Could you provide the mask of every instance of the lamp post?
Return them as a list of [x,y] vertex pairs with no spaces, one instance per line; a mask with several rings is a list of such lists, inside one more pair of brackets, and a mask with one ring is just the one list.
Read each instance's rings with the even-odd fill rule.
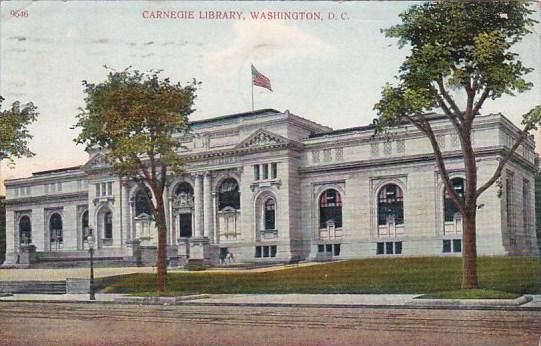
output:
[[89,295],[90,295],[89,299],[93,301],[93,300],[97,299],[95,298],[94,285],[94,269],[93,264],[94,244],[94,240],[92,234],[92,229],[90,229],[90,234],[87,238],[88,248],[89,246],[90,262],[90,285],[89,289],[90,289]]

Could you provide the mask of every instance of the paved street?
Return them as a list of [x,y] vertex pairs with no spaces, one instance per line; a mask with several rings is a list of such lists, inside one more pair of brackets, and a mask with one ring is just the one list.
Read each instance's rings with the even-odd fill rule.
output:
[[64,345],[75,344],[98,345],[120,344],[141,345],[353,345],[531,345],[538,346],[541,335],[541,311],[496,311],[348,308],[272,307],[200,306],[189,305],[169,306],[59,303],[55,304],[11,302],[1,302],[0,307],[0,339],[6,345]]

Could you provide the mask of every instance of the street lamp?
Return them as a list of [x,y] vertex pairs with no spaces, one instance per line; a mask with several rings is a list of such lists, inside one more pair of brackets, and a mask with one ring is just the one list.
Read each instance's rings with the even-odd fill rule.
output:
[[92,229],[89,229],[90,233],[88,237],[87,236],[87,241],[89,249],[90,259],[90,295],[89,299],[91,300],[95,300],[94,283],[94,268],[93,263],[94,245],[94,240],[92,234]]

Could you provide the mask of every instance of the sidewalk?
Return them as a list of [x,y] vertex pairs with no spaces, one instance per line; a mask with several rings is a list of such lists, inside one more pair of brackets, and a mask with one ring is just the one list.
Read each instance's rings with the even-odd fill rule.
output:
[[225,294],[197,295],[178,297],[138,297],[119,294],[108,294],[96,293],[96,302],[90,302],[88,294],[72,294],[56,295],[34,294],[15,294],[11,296],[0,297],[0,302],[21,301],[19,302],[82,303],[142,304],[149,305],[198,305],[221,306],[278,306],[336,308],[344,307],[353,308],[367,307],[432,309],[436,308],[443,309],[465,309],[530,310],[541,311],[541,295],[529,295],[533,299],[525,303],[525,297],[518,303],[519,299],[513,300],[442,300],[438,301],[414,299],[421,295],[407,294]]

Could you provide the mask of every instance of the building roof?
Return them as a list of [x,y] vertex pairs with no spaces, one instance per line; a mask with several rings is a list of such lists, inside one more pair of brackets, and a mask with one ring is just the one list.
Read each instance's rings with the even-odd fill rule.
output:
[[49,174],[59,173],[71,171],[75,170],[79,170],[82,166],[80,164],[79,166],[75,166],[63,168],[48,170],[41,171],[35,172],[32,173],[33,176],[37,176]]
[[199,120],[190,121],[189,124],[192,125],[197,125],[204,124],[221,121],[247,117],[258,115],[271,113],[274,114],[280,114],[281,112],[277,110],[270,108],[262,109],[247,112],[238,113],[226,115]]

